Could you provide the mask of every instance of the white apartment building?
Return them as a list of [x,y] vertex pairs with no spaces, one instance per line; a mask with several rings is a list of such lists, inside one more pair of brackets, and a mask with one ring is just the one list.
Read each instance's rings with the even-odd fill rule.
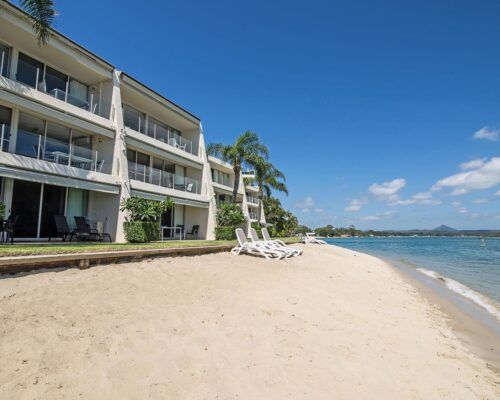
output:
[[[54,30],[47,45],[39,47],[30,24],[22,10],[7,2],[0,2],[0,198],[6,205],[6,215],[18,216],[15,239],[43,240],[55,235],[54,215],[64,215],[72,229],[75,216],[84,216],[92,226],[103,232],[109,233],[114,241],[124,241],[122,226],[126,216],[120,211],[120,202],[131,195],[157,200],[171,197],[176,206],[162,216],[161,225],[167,227],[163,232],[165,238],[175,238],[177,230],[169,228],[182,227],[184,232],[197,228],[199,239],[214,239],[216,205],[232,194],[232,167],[206,154],[205,142],[200,119]],[[248,205],[245,188],[241,181],[239,196],[244,213],[250,219],[253,205]]]

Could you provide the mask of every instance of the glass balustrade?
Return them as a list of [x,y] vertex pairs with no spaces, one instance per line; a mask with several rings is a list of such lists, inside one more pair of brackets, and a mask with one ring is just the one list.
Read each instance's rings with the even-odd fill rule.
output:
[[9,150],[10,138],[10,126],[6,124],[0,124],[0,147],[3,151],[7,152]]
[[165,171],[130,161],[128,162],[129,176],[130,179],[140,181],[151,184],[181,191],[199,194],[201,193],[201,185],[200,181],[191,178],[185,177],[166,171]]
[[18,129],[17,133],[15,154],[21,155],[64,165],[87,170],[107,173],[104,169],[104,160],[99,158],[98,151],[73,144],[68,141],[64,141],[46,137],[42,135]]
[[247,202],[254,204],[258,204],[259,203],[259,199],[255,197],[252,196],[248,196],[247,194]]

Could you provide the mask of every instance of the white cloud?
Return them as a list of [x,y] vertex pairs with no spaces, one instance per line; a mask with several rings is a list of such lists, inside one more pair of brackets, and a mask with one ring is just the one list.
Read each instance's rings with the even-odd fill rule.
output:
[[476,199],[472,201],[474,204],[484,204],[490,202],[486,199]]
[[500,184],[500,157],[493,157],[488,160],[485,160],[480,166],[461,173],[455,174],[440,180],[432,187],[432,190],[440,190],[444,188],[449,188],[454,190],[450,193],[453,195],[461,195],[473,190],[478,190],[490,188]]
[[369,187],[368,191],[376,197],[383,200],[390,201],[396,201],[398,198],[398,193],[406,184],[406,180],[403,178],[399,178],[391,181],[385,182],[381,184],[374,183]]
[[455,201],[450,204],[455,208],[455,209],[457,212],[463,214],[468,212],[468,211],[464,206],[463,208],[461,202],[457,201]]
[[370,216],[365,216],[361,217],[361,220],[367,221],[371,221],[380,220],[380,216],[372,215]]
[[478,168],[484,165],[484,162],[488,159],[486,158],[482,158],[480,159],[476,159],[465,162],[459,165],[460,169],[465,170],[469,170]]
[[495,194],[496,196],[500,196],[500,190],[498,190]]
[[483,139],[492,141],[496,141],[498,140],[500,131],[498,130],[490,129],[489,127],[485,126],[480,129],[473,134],[473,139]]
[[412,205],[416,204],[431,205],[438,205],[442,203],[442,201],[434,198],[430,192],[420,192],[408,199],[398,199],[388,204],[391,205]]
[[317,208],[313,210],[317,213],[322,213],[324,210],[325,209]]
[[384,212],[375,214],[375,215],[364,216],[360,218],[361,220],[366,221],[373,221],[380,220],[386,218],[386,219],[391,217],[397,214],[399,212],[396,210],[389,210]]
[[351,200],[349,204],[345,209],[345,211],[351,211],[349,212],[359,211],[364,203],[362,200],[354,199],[352,200]]
[[295,206],[300,209],[304,213],[308,213],[313,206],[314,208],[315,203],[313,198],[311,196],[307,196],[302,202],[295,203],[297,204]]

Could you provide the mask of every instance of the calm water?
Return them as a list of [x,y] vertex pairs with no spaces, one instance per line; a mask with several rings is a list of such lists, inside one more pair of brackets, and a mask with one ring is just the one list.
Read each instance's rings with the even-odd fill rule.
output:
[[464,296],[477,303],[491,313],[500,318],[500,238],[486,238],[482,247],[480,238],[413,237],[393,237],[389,238],[361,238],[327,239],[327,242],[340,246],[404,263],[410,265],[425,274],[434,278],[444,278],[448,288]]

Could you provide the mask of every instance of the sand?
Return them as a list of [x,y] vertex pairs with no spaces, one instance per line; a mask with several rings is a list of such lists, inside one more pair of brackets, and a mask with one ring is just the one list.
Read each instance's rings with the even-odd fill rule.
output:
[[468,351],[457,338],[444,316],[389,266],[377,258],[331,246],[306,245],[304,256],[279,262],[226,253],[193,257],[157,259],[134,263],[98,266],[87,270],[70,269],[0,278],[0,399],[386,399],[498,399],[500,377],[489,369],[484,361]]

